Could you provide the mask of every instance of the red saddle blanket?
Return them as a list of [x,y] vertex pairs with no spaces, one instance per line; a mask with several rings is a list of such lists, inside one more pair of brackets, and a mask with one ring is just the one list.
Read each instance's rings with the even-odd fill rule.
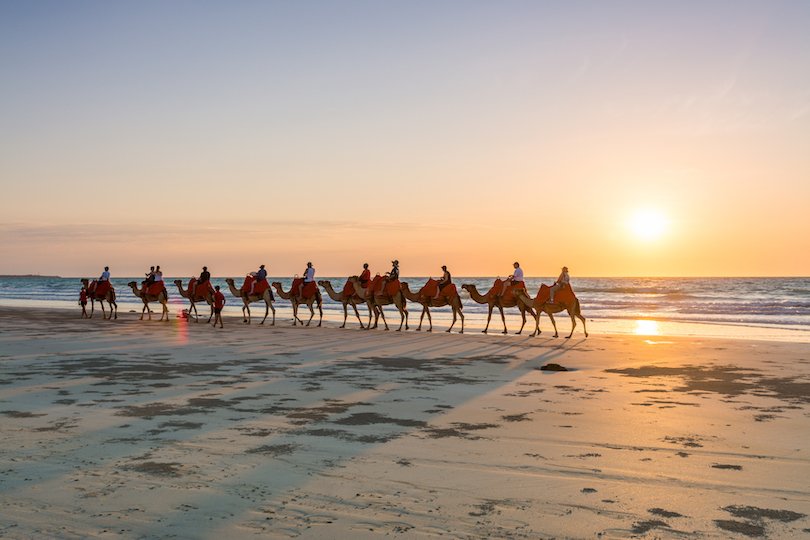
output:
[[95,299],[104,299],[110,290],[114,290],[109,281],[101,281],[93,280],[89,285],[87,291],[89,297]]
[[[427,282],[419,291],[419,296],[422,297],[435,298],[439,289],[439,282],[431,278]],[[439,292],[438,297],[441,298],[449,299],[458,295],[456,285],[451,283],[446,286]]]
[[[555,292],[554,304],[567,305],[572,305],[577,299],[570,285],[571,284],[564,284],[560,289]],[[542,284],[536,296],[535,301],[539,304],[547,303],[550,299],[550,286]]]
[[190,278],[187,289],[189,296],[196,300],[204,300],[208,295],[214,291],[213,287],[209,281],[199,283],[196,278]]
[[[525,282],[514,282],[507,287],[501,298],[503,302],[510,302],[515,301],[514,289],[526,289]],[[486,295],[488,297],[496,297],[500,295],[503,290],[505,280],[496,279],[492,287]]]
[[[262,296],[269,287],[269,282],[265,279],[258,281],[256,281],[255,277],[251,275],[247,275],[241,288],[240,291],[254,295]],[[250,291],[251,287],[254,283],[255,282],[252,293]]]
[[373,292],[374,295],[379,296],[395,296],[400,291],[401,287],[400,280],[396,280],[385,282],[384,276],[378,275],[370,282],[368,290]]
[[303,278],[295,278],[292,283],[291,290],[291,294],[298,297],[300,284],[305,284],[300,295],[305,298],[309,298],[317,295],[318,292],[317,283],[315,282],[304,283]]
[[347,299],[355,295],[355,289],[354,285],[351,280],[347,280],[342,290],[343,297]]
[[154,282],[148,286],[144,283],[141,289],[141,294],[144,294],[152,296],[158,296],[161,292],[165,291],[165,283],[161,281],[162,282]]

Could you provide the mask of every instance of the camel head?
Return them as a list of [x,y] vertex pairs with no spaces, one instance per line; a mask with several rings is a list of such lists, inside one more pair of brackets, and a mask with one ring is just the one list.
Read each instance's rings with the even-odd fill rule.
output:
[[470,284],[462,284],[461,288],[464,290],[469,292],[472,285]]
[[134,281],[130,281],[132,282],[128,282],[127,286],[132,287],[137,287],[137,283]]
[[86,287],[89,285],[89,280],[86,278],[81,278],[80,282]]
[[174,284],[178,286],[182,286],[182,281],[178,279],[177,279],[173,281]]
[[281,288],[281,283],[277,281],[275,281],[270,284],[274,287]]
[[331,283],[327,280],[318,280],[317,282],[319,286],[324,287],[328,286],[327,285],[327,284],[331,285]]

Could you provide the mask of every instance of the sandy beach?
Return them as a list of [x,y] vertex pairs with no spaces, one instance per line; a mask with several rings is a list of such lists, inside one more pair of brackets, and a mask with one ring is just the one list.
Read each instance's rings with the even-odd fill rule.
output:
[[[0,535],[4,538],[56,537],[199,538],[269,537],[333,538],[422,537],[595,538],[660,538],[797,537],[810,535],[810,348],[807,344],[656,336],[577,334],[570,340],[492,335],[340,330],[332,323],[323,328],[246,326],[229,317],[224,332],[203,324],[143,322],[126,313],[117,321],[79,320],[74,312],[0,308],[0,471]],[[549,363],[562,364],[569,372],[540,370]]]

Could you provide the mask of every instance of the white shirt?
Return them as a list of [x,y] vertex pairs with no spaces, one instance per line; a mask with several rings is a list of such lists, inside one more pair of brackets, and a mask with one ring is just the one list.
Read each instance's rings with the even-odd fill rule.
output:
[[155,282],[162,282],[163,280],[162,272],[155,272],[154,277]]
[[314,267],[309,267],[305,270],[304,277],[304,281],[307,282],[312,282],[314,279],[315,271]]
[[110,272],[108,271],[103,271],[100,277],[100,281],[109,281],[110,276]]
[[522,282],[524,281],[522,268],[519,267],[514,270],[513,276],[513,280],[515,281]]

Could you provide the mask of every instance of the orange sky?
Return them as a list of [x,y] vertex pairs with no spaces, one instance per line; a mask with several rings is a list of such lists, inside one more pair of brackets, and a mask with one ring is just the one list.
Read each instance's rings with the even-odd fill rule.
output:
[[[718,2],[703,6],[616,4],[476,3],[397,6],[361,2],[338,8],[333,5],[244,4],[241,8],[103,5],[89,13],[54,4],[47,15],[28,6],[0,6],[0,59],[7,75],[0,104],[0,273],[93,275],[109,264],[116,275],[135,275],[158,263],[171,275],[189,276],[206,263],[216,275],[239,275],[265,262],[274,276],[297,273],[312,259],[320,275],[354,274],[366,260],[380,272],[399,257],[404,275],[436,275],[443,263],[456,275],[507,275],[517,259],[531,276],[554,276],[563,263],[579,276],[810,276],[810,35],[810,6],[793,2]],[[644,241],[626,225],[638,209],[653,209],[667,221],[661,235]]]

